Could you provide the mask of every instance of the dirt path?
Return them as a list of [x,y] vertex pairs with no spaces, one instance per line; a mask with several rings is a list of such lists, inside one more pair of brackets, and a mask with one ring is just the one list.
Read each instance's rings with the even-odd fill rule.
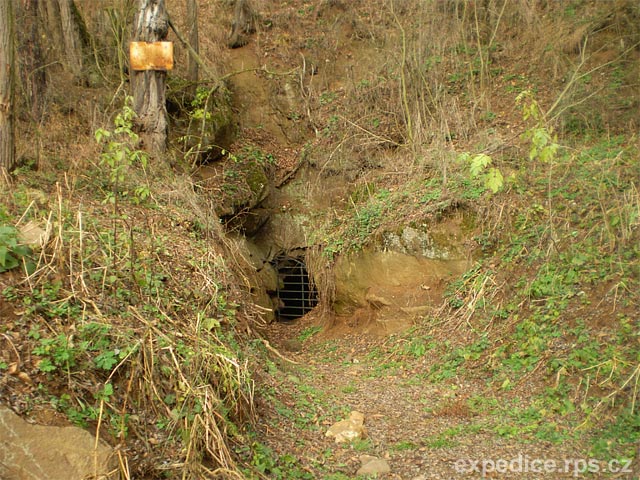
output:
[[[375,337],[335,330],[322,331],[309,319],[292,324],[274,324],[270,331],[270,340],[284,355],[297,363],[277,362],[285,375],[274,374],[275,386],[270,393],[268,413],[262,426],[267,444],[279,455],[294,455],[315,478],[336,479],[363,478],[356,476],[362,454],[386,459],[392,471],[377,478],[412,480],[422,479],[491,478],[545,479],[584,478],[587,469],[600,471],[594,478],[615,478],[603,472],[607,465],[591,463],[579,445],[565,442],[560,444],[521,435],[515,438],[509,435],[511,423],[515,426],[524,419],[510,416],[511,402],[496,398],[495,393],[486,388],[484,379],[468,375],[433,381],[428,374],[439,359],[410,346],[420,344],[405,336]],[[366,439],[339,445],[324,435],[331,424],[347,417],[353,409],[365,414]]]

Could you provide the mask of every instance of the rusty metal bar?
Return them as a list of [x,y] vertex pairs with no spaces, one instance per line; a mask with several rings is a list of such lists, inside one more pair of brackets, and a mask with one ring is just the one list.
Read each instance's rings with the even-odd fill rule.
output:
[[294,319],[302,316],[313,309],[318,304],[317,293],[310,283],[306,266],[303,261],[297,258],[289,257],[281,257],[276,259],[275,266],[281,280],[278,282],[276,294],[283,306],[278,309],[278,317],[286,319]]

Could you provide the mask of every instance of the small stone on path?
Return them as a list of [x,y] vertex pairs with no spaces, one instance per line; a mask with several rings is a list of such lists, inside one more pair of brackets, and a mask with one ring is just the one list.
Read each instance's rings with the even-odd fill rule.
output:
[[368,455],[364,455],[359,458],[362,464],[356,473],[358,475],[376,475],[380,474],[389,473],[391,469],[387,461],[383,459]]
[[336,443],[342,443],[352,441],[364,437],[366,434],[366,430],[364,426],[364,415],[357,411],[352,411],[348,419],[337,422],[329,428],[325,435],[327,437],[334,437]]

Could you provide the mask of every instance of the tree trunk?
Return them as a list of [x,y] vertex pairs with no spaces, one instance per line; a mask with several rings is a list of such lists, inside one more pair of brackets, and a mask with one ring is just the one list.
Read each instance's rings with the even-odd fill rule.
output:
[[13,168],[15,161],[14,126],[14,83],[15,74],[14,70],[15,64],[15,41],[13,7],[13,0],[0,0],[0,180]]
[[[198,16],[198,5],[197,0],[187,0],[187,30],[188,40],[191,46],[196,53],[199,54]],[[193,55],[189,54],[187,80],[193,84],[188,87],[188,93],[193,97],[195,97],[199,73],[199,69],[197,60]]]
[[[138,116],[138,125],[143,148],[151,152],[166,152],[168,127],[166,105],[166,94],[165,90],[166,72],[150,70],[148,71],[132,71],[132,85],[134,101],[134,108]],[[165,8],[164,0],[140,0],[138,13],[135,22],[134,37],[135,41],[153,42],[166,40],[168,32],[168,19]]]
[[59,6],[64,46],[67,63],[69,69],[77,79],[81,79],[83,75],[83,71],[85,50],[88,45],[88,39],[84,38],[87,34],[86,27],[73,0],[59,0]]
[[66,70],[73,74],[77,81],[81,81],[84,73],[85,59],[89,53],[90,43],[89,33],[82,17],[76,5],[74,0],[33,0],[38,8],[44,30],[45,43],[47,47],[45,57],[49,63],[60,62]]
[[44,110],[44,103],[47,83],[39,32],[40,17],[37,0],[21,0],[17,24],[22,26],[18,33],[18,48],[20,67],[20,81],[23,89],[25,100],[33,122],[39,122]]
[[48,63],[52,63],[61,59],[62,53],[63,38],[59,4],[57,0],[40,0],[38,3],[39,11],[39,15],[43,23],[44,35],[44,43],[46,46],[45,57]]
[[249,35],[255,32],[255,14],[249,0],[236,0],[234,15],[234,20],[232,26],[232,31],[228,41],[229,48],[238,48],[248,44],[248,35]]

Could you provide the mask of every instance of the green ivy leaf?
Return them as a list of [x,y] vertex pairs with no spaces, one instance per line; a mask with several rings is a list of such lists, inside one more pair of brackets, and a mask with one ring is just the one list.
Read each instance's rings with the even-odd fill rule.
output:
[[492,163],[491,157],[485,154],[477,154],[471,158],[470,163],[471,161],[470,168],[470,172],[473,177],[478,176],[486,167]]
[[52,372],[56,370],[57,368],[51,361],[51,360],[47,358],[43,358],[39,363],[38,366],[39,370],[46,373]]
[[112,384],[110,383],[106,383],[101,391],[95,392],[94,396],[97,400],[101,400],[108,401],[113,394],[114,393],[114,389]]
[[490,189],[493,193],[497,193],[503,186],[504,182],[503,174],[499,170],[495,168],[491,168],[488,172],[485,178],[485,186]]
[[7,260],[9,256],[8,248],[4,245],[0,245],[0,267],[6,267],[7,261]]
[[98,143],[102,143],[104,139],[110,137],[111,133],[111,132],[101,128],[98,128],[95,132],[94,134],[95,138]]
[[551,143],[551,144],[542,149],[540,152],[539,158],[541,162],[547,163],[555,158],[559,145],[555,143]]
[[99,368],[105,370],[111,370],[113,366],[114,366],[118,363],[118,359],[116,353],[112,350],[107,350],[98,355],[94,360],[95,365]]
[[535,129],[531,140],[534,146],[540,149],[544,147],[549,143],[551,139],[548,131],[544,127]]

